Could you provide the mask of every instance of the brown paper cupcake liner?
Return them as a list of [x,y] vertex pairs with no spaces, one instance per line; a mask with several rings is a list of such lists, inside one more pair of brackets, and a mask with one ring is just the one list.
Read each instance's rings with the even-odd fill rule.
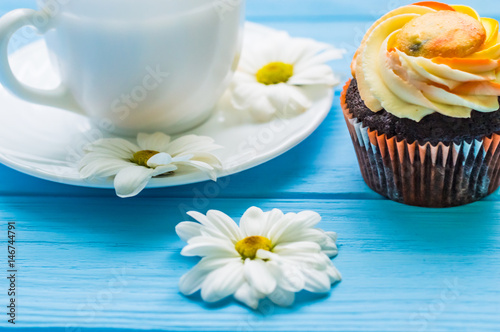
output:
[[467,204],[482,199],[497,190],[500,184],[500,136],[496,133],[471,142],[463,141],[459,143],[445,144],[441,142],[435,145],[429,143],[421,144],[417,142],[409,143],[405,140],[398,141],[395,137],[388,138],[385,134],[380,134],[376,131],[364,126],[351,112],[348,108],[345,100],[350,81],[347,81],[341,96],[341,104],[345,118],[354,146],[363,178],[370,188],[376,192],[394,201],[410,205],[426,207],[449,207]]

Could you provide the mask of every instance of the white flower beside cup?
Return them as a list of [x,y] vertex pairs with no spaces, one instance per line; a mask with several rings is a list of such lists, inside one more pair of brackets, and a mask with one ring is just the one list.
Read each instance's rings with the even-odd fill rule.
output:
[[80,175],[84,178],[105,178],[114,176],[114,185],[118,196],[123,198],[138,195],[146,186],[151,178],[175,172],[180,168],[188,168],[204,172],[211,179],[215,181],[217,177],[217,170],[222,168],[221,162],[212,152],[222,147],[215,144],[213,139],[209,137],[190,135],[183,136],[172,141],[169,136],[159,132],[151,135],[140,133],[137,138],[137,144],[132,143],[127,140],[119,138],[102,139],[92,143],[85,148],[85,155],[80,163]]
[[319,89],[332,88],[340,82],[339,78],[335,76],[331,67],[325,64],[330,61],[342,58],[345,51],[332,47],[331,45],[304,38],[292,38],[285,32],[271,32],[268,36],[257,42],[247,43],[243,50],[241,59],[230,90],[232,104],[237,110],[249,112],[257,121],[264,122],[272,120],[276,116],[285,117],[296,116],[306,111],[312,106],[312,102],[305,92],[304,87]]
[[181,251],[183,256],[201,256],[201,260],[194,268],[181,278],[179,286],[183,294],[190,295],[200,290],[202,299],[207,302],[215,302],[232,295],[239,301],[254,309],[258,307],[260,300],[267,297],[277,305],[286,306],[293,304],[296,292],[304,290],[317,293],[329,292],[332,284],[341,280],[341,276],[329,258],[337,255],[336,233],[324,231],[314,227],[322,220],[318,213],[310,211],[283,214],[278,208],[266,213],[253,206],[241,218],[239,227],[230,217],[219,211],[210,211],[205,215],[193,211],[188,214],[199,222],[182,222],[176,228],[178,236],[189,244]]

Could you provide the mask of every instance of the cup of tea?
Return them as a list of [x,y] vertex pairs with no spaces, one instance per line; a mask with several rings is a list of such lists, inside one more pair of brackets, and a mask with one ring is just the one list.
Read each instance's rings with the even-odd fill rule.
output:
[[[140,132],[151,132],[160,131],[170,134],[180,133],[199,125],[209,118],[215,105],[229,84],[238,62],[241,51],[245,0],[38,0],[38,10],[28,9],[18,9],[8,13],[0,19],[0,82],[5,88],[18,97],[29,102],[58,108],[86,115],[94,124],[108,128],[112,133],[120,135],[134,135]],[[14,33],[24,26],[30,26],[44,36],[54,69],[59,73],[61,83],[55,90],[43,90],[26,85],[17,79],[9,66],[7,48],[9,40]]]

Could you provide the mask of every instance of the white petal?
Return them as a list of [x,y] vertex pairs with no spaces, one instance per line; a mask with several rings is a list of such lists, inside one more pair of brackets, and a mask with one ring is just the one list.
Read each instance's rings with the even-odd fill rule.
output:
[[334,267],[333,264],[327,268],[326,272],[330,279],[330,281],[332,284],[336,282],[341,281],[342,277],[340,273],[335,266]]
[[265,295],[257,291],[253,288],[246,282],[244,282],[236,292],[234,295],[235,299],[241,302],[254,309],[257,309],[259,305],[259,301],[265,297]]
[[338,234],[335,232],[325,232],[325,234],[331,238],[333,242],[337,242]]
[[102,139],[94,142],[85,147],[85,152],[89,152],[98,153],[110,157],[114,157],[124,159],[130,159],[134,153],[140,150],[138,146],[124,139],[118,138],[112,138],[108,139]]
[[191,222],[185,221],[187,222],[182,222],[177,225],[175,229],[177,234],[182,240],[186,242],[192,238],[201,235],[201,231],[200,230],[202,226],[203,227],[200,223]]
[[120,159],[105,157],[100,157],[96,158],[91,154],[87,154],[82,160],[80,164],[80,170],[79,170],[81,178],[100,177],[107,177],[115,175],[122,169],[133,165],[133,163]]
[[307,60],[314,56],[329,46],[327,44],[314,41],[314,40],[306,38],[291,38],[287,40],[284,48],[282,48],[286,50],[286,54],[283,55],[285,61],[288,63],[296,64]]
[[277,305],[284,307],[286,307],[290,306],[294,303],[295,297],[295,293],[293,292],[288,291],[281,288],[277,288],[274,292],[268,295],[268,297],[271,301]]
[[276,254],[267,250],[259,249],[256,254],[256,258],[260,259],[261,260],[273,260],[276,258],[280,259],[278,258],[280,257]]
[[264,40],[259,40],[259,43],[250,44],[246,43],[242,53],[242,57],[238,66],[238,73],[244,72],[243,73],[255,75],[257,71],[264,67],[268,63],[270,58],[269,54],[267,54],[270,47],[266,47]]
[[209,220],[207,216],[203,214],[196,211],[191,211],[186,213],[188,215],[197,221],[206,226],[212,226],[215,228],[216,228],[213,224],[211,220]]
[[217,229],[234,243],[242,239],[242,234],[239,228],[232,218],[228,216],[220,211],[215,210],[211,210],[207,212],[207,216],[208,220],[210,220],[212,225],[217,228]]
[[266,217],[266,222],[263,226],[262,232],[262,236],[271,239],[270,231],[274,225],[278,222],[284,217],[284,213],[280,210],[278,209],[274,209],[270,211],[265,213]]
[[[228,236],[228,232],[225,230],[226,226],[217,225],[205,215],[195,211],[191,211],[187,213],[187,214],[205,226],[201,230],[202,235],[228,240],[232,240]],[[229,224],[229,219],[232,225],[227,225],[228,228],[238,228],[235,222],[231,218],[226,215],[228,219],[227,221]],[[236,240],[240,241],[241,237]]]
[[118,196],[123,198],[135,196],[141,192],[146,186],[148,182],[151,178],[153,174],[153,170],[145,167],[139,166],[131,166],[121,170],[116,176],[114,181],[114,185],[116,192]]
[[240,227],[245,237],[252,236],[265,236],[265,223],[267,222],[267,218],[264,212],[259,208],[255,207],[251,207],[244,213],[240,220]]
[[214,140],[212,138],[205,136],[190,135],[186,135],[176,139],[169,144],[165,152],[167,152],[174,157],[181,154],[190,154],[197,151],[203,152],[208,150],[206,149],[211,149],[214,144]]
[[326,270],[327,266],[331,264],[331,260],[325,254],[321,253],[304,253],[295,251],[290,253],[281,252],[279,255],[283,262],[288,262],[288,264],[292,264],[300,268],[314,269],[321,270],[321,271]]
[[234,244],[229,241],[229,239],[216,238],[203,236],[200,236],[189,239],[187,247],[186,245],[181,251],[181,255],[186,256],[216,257],[224,257],[228,258],[233,257],[240,257],[240,256],[234,247]]
[[307,253],[317,253],[321,252],[321,246],[314,242],[302,241],[304,242],[296,242],[279,244],[274,247],[273,252],[280,255],[292,255],[296,253],[302,254]]
[[315,226],[321,221],[321,217],[317,212],[311,211],[302,211],[297,214],[296,219],[297,223],[303,227],[301,228],[311,228]]
[[332,258],[338,255],[338,250],[336,249],[327,249],[323,250],[323,253],[329,257]]
[[167,173],[176,171],[179,168],[175,165],[171,164],[169,165],[161,166],[157,166],[157,167],[153,169],[153,177],[154,177],[165,174]]
[[257,259],[253,260],[247,259],[244,265],[245,276],[247,281],[250,285],[258,291],[264,294],[269,294],[275,290],[277,285],[277,282],[274,276],[266,265],[264,261]]
[[338,254],[338,250],[335,240],[336,242],[337,235],[336,233],[330,232],[328,233],[332,233],[334,234],[329,234],[325,232],[325,241],[322,243],[320,243],[323,252],[329,257],[333,257],[337,255]]
[[153,156],[147,161],[147,165],[152,168],[156,168],[156,167],[164,165],[168,165],[172,162],[172,158],[170,154],[162,152],[157,154]]
[[222,233],[217,229],[213,227],[203,227],[200,229],[201,235],[208,237],[218,238],[220,239],[229,240],[226,235]]
[[250,39],[246,41],[243,49],[240,67],[247,72],[255,74],[259,70],[264,66],[270,62],[272,62],[277,59],[276,54],[276,46],[271,38],[259,38],[259,40],[252,43],[250,43]]
[[172,158],[172,162],[182,162],[191,160],[194,156],[193,154],[184,154],[182,155],[178,155],[174,158]]
[[303,269],[302,272],[305,278],[305,290],[316,293],[325,293],[329,291],[331,287],[330,279],[327,273],[323,271],[319,271],[314,269]]
[[[304,277],[302,273],[298,267],[293,264],[291,264],[285,260],[281,260],[279,255],[268,252],[269,256],[267,264],[268,267],[275,277],[279,282],[279,287],[285,290],[292,292],[298,292],[305,288],[305,282]],[[259,250],[258,257],[261,258],[266,256],[264,250]]]
[[327,241],[331,242],[331,239],[320,229],[313,229],[307,228],[305,229],[293,227],[288,231],[280,237],[280,242],[295,242],[306,241],[315,242],[322,246],[327,243]]
[[192,160],[205,163],[215,168],[222,168],[222,164],[219,158],[212,153],[206,152],[196,152],[192,154],[191,154],[189,159],[183,160],[177,160],[179,161],[183,161]]
[[190,295],[194,293],[200,289],[207,275],[213,271],[224,266],[235,259],[211,259],[203,258],[197,265],[184,275],[181,278],[179,284],[179,291],[185,295]]
[[280,210],[275,208],[268,212],[266,212],[268,221],[271,225],[280,220],[284,215],[284,213]]
[[208,164],[205,163],[192,160],[188,160],[190,161],[182,162],[175,162],[175,165],[179,167],[187,167],[194,168],[206,174],[212,181],[216,181],[217,179],[217,173],[216,169],[212,166]]
[[333,60],[337,60],[342,58],[345,53],[345,50],[331,48],[323,52],[317,54],[317,55],[303,59],[295,64],[295,68],[298,71],[302,71],[315,66],[322,65]]
[[333,87],[335,85],[339,83],[339,79],[334,76],[333,71],[330,66],[325,65],[320,66],[316,66],[308,68],[300,72],[293,75],[287,83],[293,85],[325,85]]
[[238,101],[246,102],[247,97],[255,94],[254,86],[258,83],[256,78],[255,73],[251,73],[251,74],[244,72],[238,70],[234,75],[231,83],[229,88],[230,88],[232,96],[230,97],[236,97]]
[[258,70],[262,67],[262,63],[255,63],[250,55],[249,57],[248,50],[246,54],[242,54],[242,56],[239,62],[236,74],[239,74],[234,76],[234,79],[238,81],[242,79],[243,78],[237,77],[241,75],[242,77],[246,76],[250,76],[253,77]]
[[309,109],[312,105],[312,102],[310,100],[299,87],[289,85],[282,83],[275,85],[269,87],[273,90],[268,94],[270,103],[276,108],[276,110],[280,115],[289,117],[297,115],[302,113]]
[[255,120],[261,122],[267,122],[274,118],[278,113],[281,110],[274,105],[271,101],[267,94],[261,96],[257,98],[250,104],[248,106],[246,110],[250,113]]
[[309,62],[306,63],[309,65],[315,65],[332,61],[342,59],[347,52],[347,50],[345,49],[339,49],[332,47],[327,48],[324,52],[318,54]]
[[[273,253],[272,260],[278,262],[281,266],[292,265],[298,268],[309,268],[321,270],[326,270],[328,266],[332,264],[331,260],[322,252],[317,253],[311,252],[290,251],[290,252],[283,251],[279,253]],[[265,255],[259,251],[257,257],[262,259],[266,259]],[[275,249],[272,250],[276,251]]]
[[249,113],[256,120],[260,122],[266,122],[272,119],[276,112],[277,111],[275,107],[270,101],[268,95],[270,92],[269,86],[264,85],[255,81],[251,83],[243,83],[233,84],[231,92],[231,105],[237,110]]
[[273,225],[270,231],[269,235],[272,241],[276,244],[280,242],[284,242],[288,241],[297,240],[304,231],[311,227],[314,227],[322,219],[317,213],[310,211],[303,211],[298,214],[288,213],[280,220]]
[[235,76],[234,81],[231,87],[231,102],[236,109],[241,110],[247,109],[249,104],[255,100],[261,94],[261,90],[265,88],[264,86],[256,81],[255,76],[251,76],[245,75],[242,77],[240,73],[236,73]]
[[236,292],[244,282],[243,263],[241,260],[235,260],[210,273],[203,282],[201,293],[203,300],[207,302],[216,302]]
[[137,137],[137,141],[139,146],[142,150],[151,150],[161,152],[165,152],[169,143],[171,139],[170,136],[160,132],[152,134],[139,133]]
[[[289,228],[293,226],[296,215],[295,213],[288,213],[284,215],[278,220],[275,220],[270,226],[267,237],[275,244],[279,244],[281,236],[285,233],[289,232]],[[291,230],[293,231],[293,227]]]
[[292,57],[293,55],[291,51],[291,43],[293,47],[293,45],[295,40],[287,32],[283,31],[278,32],[268,36],[270,37],[266,41],[266,54],[267,59],[271,62],[275,62],[279,61],[287,63],[295,63]]

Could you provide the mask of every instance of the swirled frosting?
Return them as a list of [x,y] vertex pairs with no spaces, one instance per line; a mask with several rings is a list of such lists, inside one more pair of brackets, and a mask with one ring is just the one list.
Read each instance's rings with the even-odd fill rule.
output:
[[[435,2],[422,2],[396,9],[390,12],[373,24],[366,34],[353,60],[351,67],[354,76],[357,80],[359,92],[367,107],[375,113],[383,109],[399,118],[408,118],[418,122],[425,116],[435,112],[451,117],[466,118],[471,116],[471,111],[490,112],[499,110],[500,82],[500,43],[498,22],[489,18],[482,18],[470,7],[458,5],[450,6]],[[398,36],[406,25],[419,17],[443,10],[453,11],[467,15],[481,23],[484,28],[485,38],[481,39],[482,44],[464,57],[447,57],[441,56],[431,57],[417,56],[403,52],[398,45]]]

